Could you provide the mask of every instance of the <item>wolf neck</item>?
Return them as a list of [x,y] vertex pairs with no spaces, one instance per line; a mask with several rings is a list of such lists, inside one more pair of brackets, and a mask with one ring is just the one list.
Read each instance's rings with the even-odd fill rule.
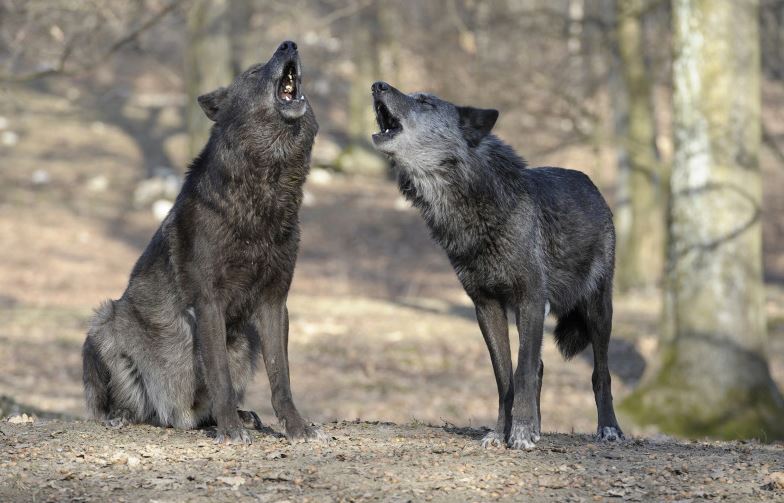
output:
[[307,142],[295,149],[289,149],[287,158],[272,154],[265,156],[255,149],[234,148],[230,145],[218,145],[216,139],[211,138],[209,143],[193,163],[186,184],[193,184],[201,200],[224,217],[227,225],[233,228],[236,235],[250,236],[271,230],[270,222],[276,223],[281,232],[296,230],[297,214],[302,202],[303,185],[309,170],[309,156],[312,143]]
[[207,170],[213,182],[222,185],[243,187],[252,192],[258,192],[261,183],[271,188],[290,189],[301,189],[309,170],[309,161],[313,138],[303,139],[283,134],[276,138],[256,138],[251,134],[216,135],[214,131],[199,160]]
[[445,248],[447,252],[462,253],[482,240],[484,232],[493,232],[493,228],[502,225],[517,206],[525,190],[522,171],[526,166],[526,161],[516,155],[512,149],[493,136],[487,138],[478,146],[460,155],[444,159],[436,166],[412,166],[396,161],[400,192],[419,209],[435,240]]

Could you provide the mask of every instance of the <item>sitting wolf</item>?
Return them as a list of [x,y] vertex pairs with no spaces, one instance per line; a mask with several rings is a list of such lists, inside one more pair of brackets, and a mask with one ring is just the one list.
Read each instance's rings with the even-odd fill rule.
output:
[[[456,106],[429,94],[404,94],[382,81],[372,84],[373,101],[380,132],[372,136],[377,149],[389,157],[397,170],[400,192],[420,210],[434,238],[444,249],[466,292],[474,302],[479,325],[489,350],[500,396],[497,427],[483,439],[483,446],[505,443],[513,449],[532,448],[540,438],[541,424],[539,402],[543,372],[541,353],[544,319],[550,310],[558,319],[554,337],[563,356],[569,359],[592,343],[594,356],[593,388],[598,412],[598,437],[606,441],[623,438],[613,410],[607,354],[612,322],[612,288],[615,238],[611,212],[594,184],[582,172],[550,167],[526,170],[526,162],[490,132],[498,116],[498,111]],[[513,374],[506,313],[508,308],[515,313],[520,342],[517,370]]]
[[310,105],[301,90],[300,64],[296,43],[284,41],[267,63],[252,66],[229,85],[197,98],[206,115],[214,122],[207,145],[192,163],[176,202],[134,267],[122,298],[102,304],[91,321],[83,350],[83,376],[87,405],[92,414],[113,424],[135,422],[182,428],[217,425],[216,442],[251,443],[244,424],[253,421],[257,429],[261,426],[256,414],[237,410],[262,352],[270,383],[273,407],[289,439],[320,437],[319,431],[307,425],[292,402],[287,354],[288,332],[287,296],[296,261],[299,241],[298,217],[312,146],[318,127]]

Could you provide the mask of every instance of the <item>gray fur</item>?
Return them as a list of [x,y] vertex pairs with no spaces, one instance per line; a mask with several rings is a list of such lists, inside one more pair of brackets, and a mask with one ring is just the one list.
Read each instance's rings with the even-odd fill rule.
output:
[[[593,343],[595,359],[593,382],[599,418],[598,435],[605,440],[622,437],[613,410],[606,354],[611,330],[615,235],[611,212],[589,177],[577,171],[551,167],[528,169],[525,161],[491,132],[498,115],[498,111],[457,106],[431,95],[417,93],[406,95],[384,82],[373,84],[374,105],[381,131],[372,137],[377,149],[388,156],[396,168],[401,193],[420,210],[436,242],[444,248],[462,284],[475,305],[480,327],[490,352],[499,391],[499,414],[496,429],[485,440],[485,445],[494,445],[503,439],[511,448],[532,448],[541,434],[539,403],[543,371],[541,348],[544,319],[548,312],[559,318],[554,335],[560,351],[568,359]],[[517,370],[512,374],[506,311],[514,312],[521,343]]]
[[289,382],[287,293],[292,279],[299,243],[298,213],[317,122],[301,89],[299,57],[294,42],[284,42],[266,64],[253,65],[230,85],[199,97],[199,103],[214,123],[208,144],[192,163],[178,199],[132,270],[127,289],[120,299],[103,303],[91,321],[83,351],[83,376],[87,405],[93,416],[117,425],[127,422],[189,428],[211,424],[217,425],[216,441],[251,442],[243,422],[261,425],[254,413],[237,410],[256,369],[259,354],[263,355],[271,387],[273,407],[289,438],[320,438],[320,432],[306,424],[294,405]]

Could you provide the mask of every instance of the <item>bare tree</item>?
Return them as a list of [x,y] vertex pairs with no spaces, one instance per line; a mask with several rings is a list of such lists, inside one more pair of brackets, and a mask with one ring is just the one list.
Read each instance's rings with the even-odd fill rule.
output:
[[199,95],[228,84],[233,79],[231,31],[231,20],[229,14],[230,5],[228,0],[195,0],[188,12],[187,26],[186,69],[186,81],[188,100],[186,112],[186,121],[189,138],[189,148],[191,156],[195,156],[205,144],[208,137],[211,123],[201,109],[197,101]]
[[160,7],[139,2],[111,2],[95,4],[91,2],[58,0],[53,2],[0,0],[0,78],[0,82],[21,83],[52,76],[76,76],[84,74],[107,62],[118,52],[137,41],[143,34],[157,25],[187,0],[172,0]]
[[760,146],[760,56],[757,1],[715,2],[680,0],[674,1],[674,106],[675,154],[672,174],[666,300],[670,335],[660,347],[660,369],[624,403],[624,408],[640,422],[657,424],[666,432],[696,436],[708,435],[729,438],[759,438],[765,440],[784,438],[784,400],[771,378],[766,357],[766,330],[761,255],[761,181],[758,157]]

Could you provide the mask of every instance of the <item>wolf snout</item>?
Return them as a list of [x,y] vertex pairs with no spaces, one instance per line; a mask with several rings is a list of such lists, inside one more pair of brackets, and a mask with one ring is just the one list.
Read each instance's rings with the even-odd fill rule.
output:
[[387,91],[390,89],[390,85],[385,82],[381,81],[377,81],[377,82],[372,83],[371,90],[373,94],[379,94]]
[[291,41],[286,41],[282,42],[278,49],[279,52],[288,53],[292,54],[297,52],[297,45],[295,42]]

